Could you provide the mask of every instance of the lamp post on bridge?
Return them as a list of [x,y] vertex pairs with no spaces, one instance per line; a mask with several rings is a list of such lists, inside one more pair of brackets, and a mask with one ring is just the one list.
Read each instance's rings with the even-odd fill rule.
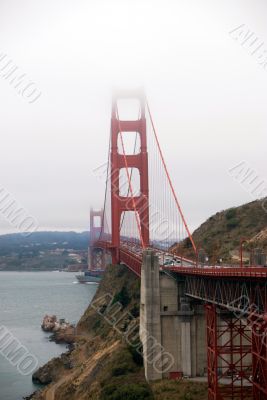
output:
[[243,268],[243,243],[244,243],[248,240],[245,238],[241,238],[240,241],[240,268]]
[[205,250],[201,247],[197,247],[196,256],[196,267],[200,266],[199,265],[203,267],[204,266],[206,261],[208,261],[205,259],[207,259]]

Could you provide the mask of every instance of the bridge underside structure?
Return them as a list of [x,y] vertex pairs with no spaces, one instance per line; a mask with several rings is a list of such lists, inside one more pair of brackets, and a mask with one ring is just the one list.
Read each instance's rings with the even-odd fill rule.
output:
[[[215,267],[203,276],[199,271],[197,276],[192,273],[185,275],[185,294],[191,298],[200,300],[205,304],[207,320],[207,334],[209,399],[216,399],[216,392],[220,393],[222,399],[255,399],[260,400],[267,399],[267,289],[267,274],[265,268],[256,267],[252,268],[239,268],[220,271]],[[232,380],[231,386],[218,384],[228,375]],[[218,364],[219,359],[227,360],[225,367],[219,371]],[[218,314],[223,316],[225,323],[223,328],[218,325]],[[223,342],[218,340],[227,335],[227,340]],[[248,362],[248,354],[252,355]],[[226,358],[227,353],[230,357]]]
[[[182,348],[191,334],[197,334],[197,328],[192,328],[192,321],[203,326],[200,308],[202,306],[205,320],[206,350],[206,369],[208,380],[208,400],[260,400],[267,399],[267,353],[266,349],[267,321],[267,293],[266,286],[267,270],[256,265],[249,267],[207,266],[185,258],[182,253],[171,254],[170,248],[179,248],[179,244],[186,238],[197,260],[197,248],[191,235],[168,172],[149,107],[142,92],[124,92],[113,96],[109,153],[106,175],[105,202],[101,217],[100,229],[95,227],[91,219],[93,234],[91,238],[91,264],[93,269],[104,269],[106,261],[106,254],[111,254],[114,265],[121,262],[140,278],[144,276],[144,268],[143,253],[150,249],[158,261],[160,279],[152,282],[162,282],[164,297],[160,291],[160,287],[144,287],[144,293],[150,312],[157,324],[161,323],[155,309],[159,313],[166,326],[175,326],[170,321],[175,319],[175,323],[184,339],[179,346]],[[158,295],[163,299],[171,297],[164,286],[169,278],[177,282],[177,290],[170,284],[178,302],[177,309],[170,311],[167,307],[173,307],[173,303],[160,309],[160,301],[150,301],[148,293],[152,296],[159,290]],[[123,118],[119,102],[133,99],[139,104],[136,118]],[[196,342],[187,354],[180,349],[179,357],[187,360],[179,361],[182,366],[193,375],[197,375],[199,370],[197,365],[189,367],[188,354],[195,353]],[[160,341],[167,343],[166,338],[157,328],[155,331]],[[133,145],[130,152],[125,137],[131,137]],[[178,334],[168,329],[169,336]],[[192,316],[196,309],[196,317]],[[93,210],[90,217],[94,217]]]

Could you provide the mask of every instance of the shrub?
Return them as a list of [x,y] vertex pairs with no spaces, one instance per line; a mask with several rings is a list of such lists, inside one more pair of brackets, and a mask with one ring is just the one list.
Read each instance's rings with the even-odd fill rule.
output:
[[236,217],[236,209],[232,208],[230,209],[226,212],[225,216],[227,220],[231,220],[232,218]]
[[101,323],[100,319],[97,319],[95,323],[93,325],[92,329],[96,331],[101,325]]
[[239,222],[237,218],[231,218],[233,219],[229,219],[226,225],[228,229],[232,229],[237,227]]
[[186,238],[184,241],[184,246],[187,250],[188,249],[192,248],[192,244],[190,238]]
[[118,302],[124,307],[126,307],[130,302],[130,298],[126,287],[124,286],[123,286],[120,292],[115,295],[113,300],[112,304],[114,304]]
[[136,384],[121,385],[111,384],[105,387],[102,391],[101,400],[152,400],[152,395],[150,390],[148,386],[144,384],[140,385]]
[[120,265],[117,267],[117,277],[119,277],[119,278],[124,276],[127,270],[126,269],[126,268]]
[[133,305],[135,306],[130,310],[130,313],[134,316],[132,317],[138,318],[140,314],[140,308],[138,304]]
[[125,375],[130,372],[132,372],[132,368],[131,367],[130,368],[128,364],[124,363],[125,364],[122,364],[118,367],[114,367],[111,372],[112,376],[118,376]]
[[[132,358],[136,365],[143,366],[143,350],[142,345],[140,341],[140,340],[132,344],[134,345],[129,345],[128,348],[132,356]],[[137,350],[138,348],[138,352]]]

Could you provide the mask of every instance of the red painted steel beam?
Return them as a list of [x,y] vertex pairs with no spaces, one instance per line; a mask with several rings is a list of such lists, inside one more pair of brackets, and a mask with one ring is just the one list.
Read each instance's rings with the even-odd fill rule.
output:
[[266,341],[267,333],[267,324],[265,319],[263,318],[252,325],[252,355],[253,377],[253,400],[267,400],[267,339]]
[[203,276],[212,277],[229,277],[229,278],[233,277],[240,278],[240,277],[249,278],[263,279],[267,278],[267,268],[261,267],[246,267],[242,268],[238,267],[234,268],[235,267],[210,267],[206,268],[200,267],[196,268],[192,267],[182,267],[178,266],[176,267],[175,266],[167,268],[175,273],[183,275]]
[[207,359],[208,381],[208,400],[252,400],[252,382],[251,377],[252,373],[251,358],[251,339],[250,330],[245,322],[231,314],[219,312],[215,304],[208,304],[205,306],[206,312],[207,342]]

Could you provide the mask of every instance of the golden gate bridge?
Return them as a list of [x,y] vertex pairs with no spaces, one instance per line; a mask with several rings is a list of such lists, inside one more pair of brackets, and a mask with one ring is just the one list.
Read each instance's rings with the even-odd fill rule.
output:
[[[91,242],[90,269],[96,272],[103,271],[106,263],[106,253],[111,255],[113,264],[123,264],[140,278],[143,252],[146,249],[153,249],[158,257],[161,271],[170,273],[185,282],[185,296],[200,301],[205,309],[206,321],[208,393],[208,400],[242,399],[267,400],[267,280],[267,269],[260,265],[245,266],[242,262],[236,267],[225,265],[206,266],[205,262],[199,263],[198,248],[194,242],[174,188],[161,147],[149,105],[142,90],[114,94],[112,105],[111,122],[104,205],[100,212],[91,211]],[[120,103],[134,98],[138,103],[137,115],[130,119],[125,120],[121,118]],[[187,237],[194,256],[188,258],[177,252],[170,257],[170,247],[182,243]],[[133,148],[130,152],[125,139],[126,135],[132,138]],[[226,311],[223,325],[218,320],[219,311]],[[94,217],[100,218],[100,224],[95,226]],[[247,364],[248,354],[252,362]],[[190,168],[189,161],[185,167]],[[182,174],[182,168],[177,172]]]

